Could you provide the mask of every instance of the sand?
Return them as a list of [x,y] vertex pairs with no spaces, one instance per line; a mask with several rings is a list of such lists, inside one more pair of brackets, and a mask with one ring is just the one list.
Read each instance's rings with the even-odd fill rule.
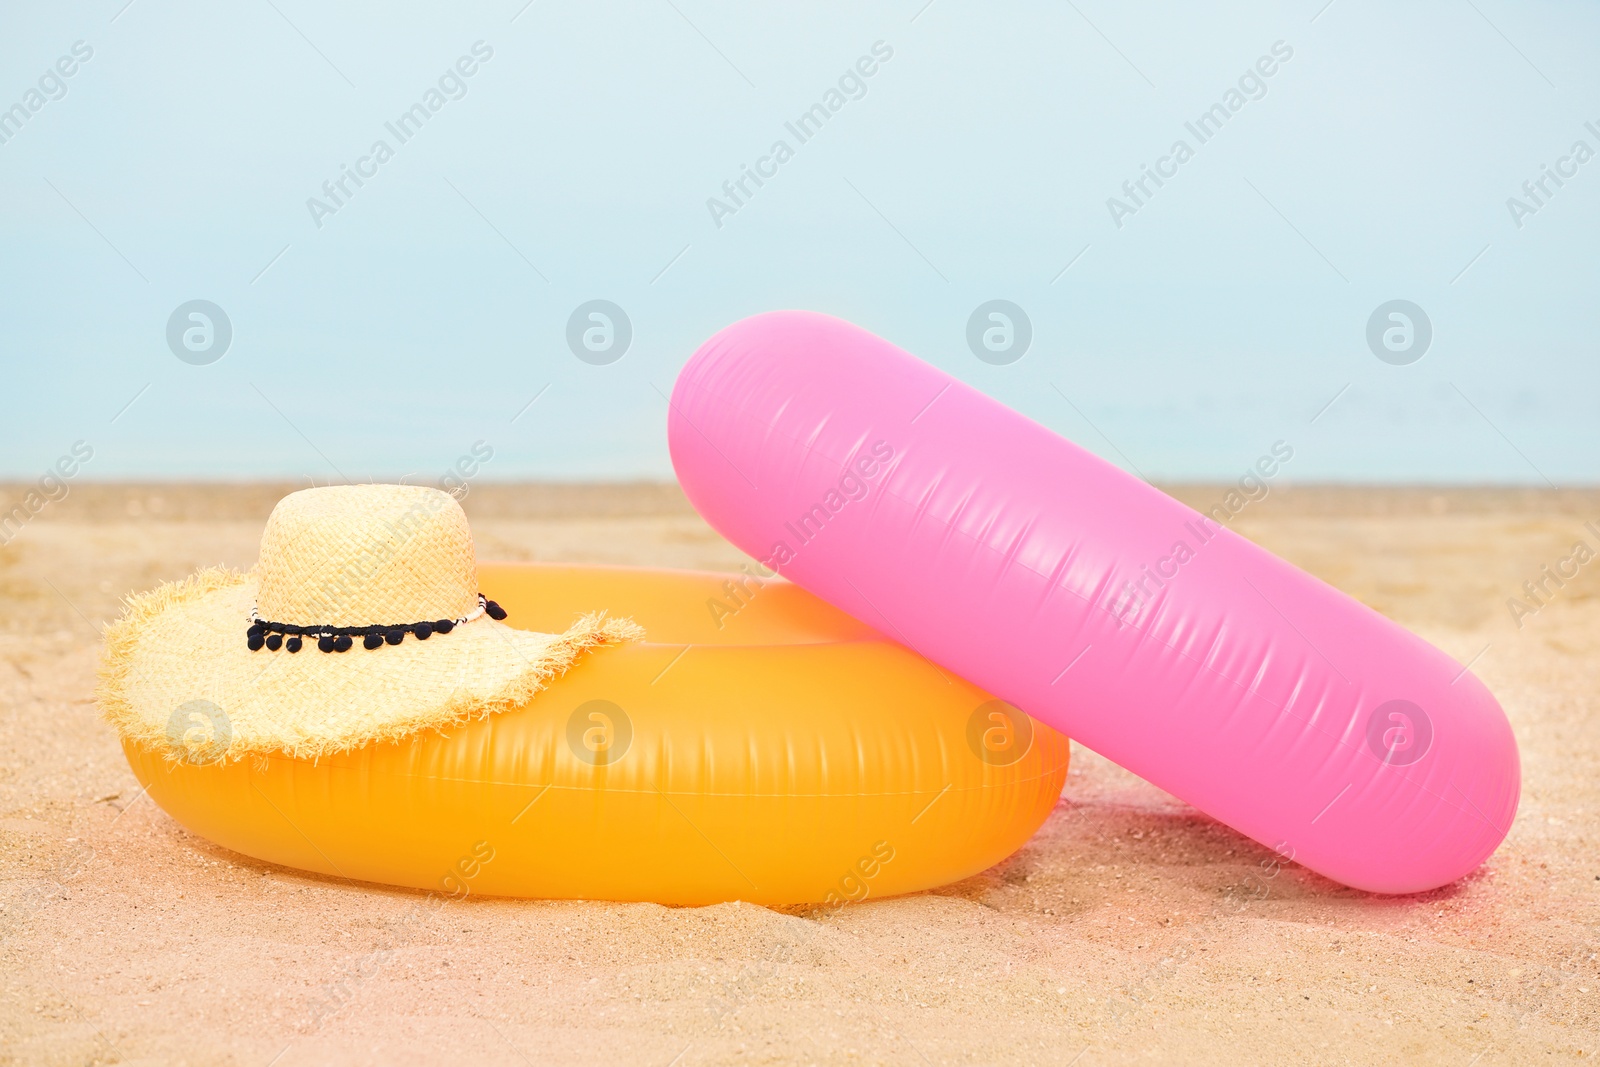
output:
[[[1505,602],[1600,519],[1600,493],[1282,488],[1238,517],[1235,528],[1468,660],[1504,703],[1523,749],[1523,804],[1507,841],[1482,869],[1459,884],[1416,897],[1379,898],[1342,888],[1293,865],[1274,872],[1268,852],[1079,746],[1061,804],[1024,849],[988,872],[931,893],[825,910],[470,899],[406,920],[420,894],[326,879],[240,857],[186,832],[142,795],[91,699],[97,633],[123,594],[213,563],[249,566],[266,512],[285,487],[76,486],[0,551],[0,1063],[299,1064],[809,1064],[1422,1063],[1452,1066],[1583,1061],[1600,1053],[1600,855],[1600,767],[1594,687],[1600,631],[1599,561],[1518,629]],[[477,487],[467,501],[483,559],[565,559],[733,569],[744,559],[694,516],[674,487]],[[1217,500],[1220,489],[1174,488],[1194,505]]]

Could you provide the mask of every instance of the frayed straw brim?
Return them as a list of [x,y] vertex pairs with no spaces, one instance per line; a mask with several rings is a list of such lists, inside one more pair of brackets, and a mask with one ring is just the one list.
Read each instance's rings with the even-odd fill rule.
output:
[[257,587],[253,577],[211,568],[129,600],[123,617],[108,628],[96,697],[104,713],[124,739],[166,753],[173,759],[194,759],[195,746],[189,734],[196,721],[207,728],[202,747],[208,760],[279,754],[313,759],[379,742],[394,742],[424,730],[441,730],[512,708],[531,698],[587,651],[606,644],[639,639],[644,632],[630,620],[606,619],[602,613],[582,617],[562,635],[520,631],[483,616],[423,642],[410,638],[399,645],[324,654],[311,641],[298,653],[247,649],[245,634]]

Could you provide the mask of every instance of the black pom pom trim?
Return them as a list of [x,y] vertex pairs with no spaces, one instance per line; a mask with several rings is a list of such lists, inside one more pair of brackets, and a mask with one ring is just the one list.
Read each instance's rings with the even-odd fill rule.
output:
[[[247,630],[247,646],[253,652],[265,647],[274,652],[283,647],[293,654],[303,648],[303,639],[315,639],[318,649],[324,652],[343,652],[353,647],[354,638],[362,638],[363,647],[370,650],[380,648],[385,644],[400,645],[408,633],[420,640],[427,640],[434,634],[449,634],[458,626],[476,617],[476,613],[460,619],[443,619],[402,624],[382,624],[342,627],[278,623],[261,620],[252,613],[252,621]],[[499,604],[479,594],[480,612],[497,621],[504,620],[508,614]]]

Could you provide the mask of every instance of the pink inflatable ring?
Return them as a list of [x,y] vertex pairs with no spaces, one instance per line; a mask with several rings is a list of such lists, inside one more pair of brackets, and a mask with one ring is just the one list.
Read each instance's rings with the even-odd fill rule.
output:
[[851,324],[811,312],[777,312],[746,319],[716,334],[692,357],[676,381],[669,417],[669,442],[677,476],[698,511],[734,544],[805,588],[1283,855],[1346,885],[1382,893],[1426,891],[1463,877],[1494,851],[1512,824],[1520,791],[1519,755],[1507,719],[1487,687],[1450,657],[1362,604],[943,372]]

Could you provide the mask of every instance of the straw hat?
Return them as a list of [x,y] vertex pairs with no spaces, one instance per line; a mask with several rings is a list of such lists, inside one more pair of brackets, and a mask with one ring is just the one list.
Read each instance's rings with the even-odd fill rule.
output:
[[312,758],[478,719],[525,702],[590,648],[643,636],[633,622],[586,615],[561,635],[518,630],[499,622],[506,614],[479,594],[472,539],[465,515],[453,497],[434,489],[393,484],[309,488],[279,501],[267,522],[256,567],[248,574],[213,568],[129,599],[123,617],[107,629],[97,700],[123,738],[193,763],[275,753]]

